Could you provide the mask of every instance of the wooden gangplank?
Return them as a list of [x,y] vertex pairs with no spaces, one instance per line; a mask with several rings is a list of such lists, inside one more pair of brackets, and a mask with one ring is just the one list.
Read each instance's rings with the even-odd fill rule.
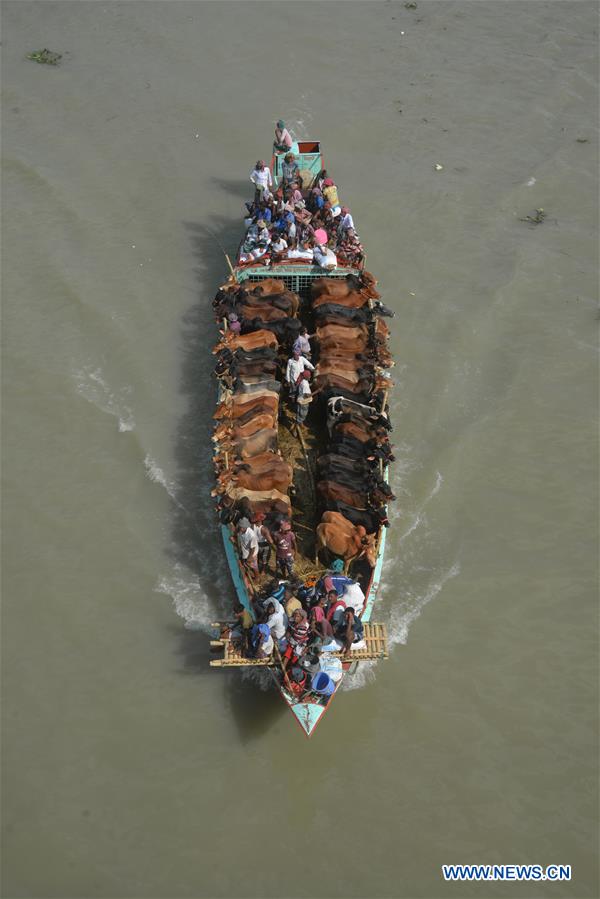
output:
[[[388,658],[387,630],[385,625],[377,623],[364,623],[365,648],[352,650],[347,655],[340,651],[328,653],[331,657],[336,657],[348,662],[370,661]],[[254,659],[244,657],[238,648],[234,646],[229,638],[211,641],[211,650],[223,650],[223,657],[209,661],[211,667],[277,667],[277,660],[273,657],[265,659]],[[213,626],[219,627],[221,623],[214,623]]]

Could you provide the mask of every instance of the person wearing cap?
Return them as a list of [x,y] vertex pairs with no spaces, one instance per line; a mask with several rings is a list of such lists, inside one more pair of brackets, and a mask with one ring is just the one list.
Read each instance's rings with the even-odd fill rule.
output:
[[325,200],[330,203],[332,215],[335,219],[341,212],[341,208],[339,200],[337,187],[331,178],[325,178],[323,182],[323,188],[322,190]]
[[275,139],[273,145],[273,150],[282,152],[291,150],[293,144],[293,140],[286,127],[284,121],[280,119],[277,122],[275,130]]
[[258,566],[257,562],[258,550],[258,541],[248,519],[244,517],[238,522],[237,531],[238,545],[243,565],[247,569],[258,574]]
[[277,568],[281,576],[285,578],[290,578],[293,573],[293,565],[295,557],[296,545],[296,538],[289,521],[285,520],[281,524],[279,530],[274,532],[272,536],[275,544]]
[[269,627],[264,623],[253,625],[250,634],[250,642],[252,655],[256,658],[268,658],[272,654],[274,647],[274,642]]
[[315,187],[311,191],[308,198],[308,207],[311,212],[315,213],[322,209],[324,205],[325,201],[323,197],[322,192],[319,188]]
[[344,575],[344,563],[343,559],[335,559],[328,570],[323,577],[322,585],[326,592],[330,592],[332,590],[336,590],[339,595],[343,594],[346,585],[353,583],[352,579]]
[[282,183],[284,188],[288,185],[298,180],[299,178],[299,168],[295,160],[295,155],[290,152],[285,155],[284,160],[281,166]]
[[254,515],[252,521],[252,529],[257,539],[258,545],[257,560],[258,570],[259,574],[267,571],[270,558],[271,548],[275,546],[269,530],[264,524],[265,514],[260,512]]
[[265,164],[264,160],[258,160],[254,169],[250,175],[250,179],[255,186],[255,202],[259,202],[261,199],[264,191],[271,188],[273,183],[270,170]]
[[311,371],[305,370],[298,376],[296,399],[296,422],[299,426],[303,424],[307,416],[313,396],[309,382],[311,375]]

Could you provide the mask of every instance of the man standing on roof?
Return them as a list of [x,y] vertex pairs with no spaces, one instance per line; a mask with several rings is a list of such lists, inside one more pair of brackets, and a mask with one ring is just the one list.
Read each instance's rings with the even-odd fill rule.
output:
[[275,138],[273,148],[276,151],[287,151],[291,150],[293,143],[291,136],[288,131],[283,120],[278,120],[275,131]]
[[264,191],[272,187],[273,182],[270,170],[266,165],[264,160],[258,160],[254,169],[250,175],[250,179],[255,186],[255,202],[257,203],[261,201]]

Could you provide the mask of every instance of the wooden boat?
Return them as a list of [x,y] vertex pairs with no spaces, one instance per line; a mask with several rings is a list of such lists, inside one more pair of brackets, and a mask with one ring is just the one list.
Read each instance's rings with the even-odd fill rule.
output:
[[[387,657],[387,638],[385,626],[371,621],[380,581],[386,543],[386,526],[380,525],[374,533],[375,557],[373,566],[363,558],[350,562],[347,574],[359,584],[364,594],[364,606],[360,615],[364,628],[364,640],[346,653],[335,651],[322,654],[330,668],[337,666],[341,674],[332,692],[325,695],[309,690],[299,694],[282,668],[278,650],[268,659],[244,658],[237,643],[232,640],[225,622],[215,622],[215,637],[210,646],[220,656],[209,663],[216,668],[238,668],[248,666],[266,668],[305,735],[310,736],[328,708],[346,673],[362,663]],[[295,493],[292,497],[292,523],[301,545],[296,561],[301,578],[310,572],[314,578],[325,571],[325,563],[316,561],[315,532],[320,516],[313,475],[315,461],[323,449],[323,436],[326,432],[324,404],[313,403],[306,430],[289,423],[282,407],[278,427],[279,451],[293,465]],[[235,265],[230,264],[231,276],[220,289],[227,291],[242,285],[249,289],[268,278],[281,280],[300,300],[299,317],[307,324],[311,315],[311,286],[317,278],[345,279],[349,276],[364,278],[364,260],[354,264],[345,264],[341,258],[335,271],[325,271],[311,261],[288,259],[276,262],[264,257],[245,264],[240,261],[241,243]],[[222,520],[220,526],[226,556],[237,598],[241,604],[253,614],[253,599],[262,585],[248,573],[241,562],[232,524]],[[318,141],[301,141],[292,148],[302,175],[303,187],[315,182],[325,166]],[[388,415],[388,387],[393,382],[379,379],[386,386],[378,393],[377,413]],[[275,189],[280,183],[283,154],[273,154],[270,167]],[[221,469],[232,465],[231,457],[220,452],[217,444],[216,453]],[[378,304],[368,301],[372,322],[376,321]],[[228,397],[222,380],[219,391],[220,404]],[[387,483],[387,465],[380,463],[380,472]],[[227,330],[227,322],[224,318],[222,336]],[[286,403],[281,391],[280,408]],[[390,378],[378,368],[384,379]]]

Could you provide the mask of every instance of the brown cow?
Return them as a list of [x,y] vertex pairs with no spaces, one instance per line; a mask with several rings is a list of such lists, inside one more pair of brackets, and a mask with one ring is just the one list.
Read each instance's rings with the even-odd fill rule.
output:
[[291,317],[296,317],[299,306],[299,299],[298,295],[288,290],[278,291],[270,291],[265,290],[261,293],[257,292],[262,289],[262,284],[258,284],[251,293],[246,296],[243,301],[246,305],[254,306],[267,304],[270,305],[275,305],[279,308],[285,308]]
[[369,565],[374,568],[376,561],[376,540],[375,535],[367,535],[365,529],[362,525],[355,526],[339,512],[328,511],[323,513],[322,519],[316,530],[318,551],[325,549],[336,556],[343,558],[347,563],[364,555]]
[[253,417],[248,423],[239,427],[233,427],[228,423],[223,423],[218,426],[213,435],[212,440],[217,443],[229,438],[235,442],[241,439],[249,437],[262,430],[271,429],[276,426],[277,416],[267,413]]
[[272,347],[276,350],[279,345],[277,338],[272,332],[263,328],[258,331],[252,331],[248,334],[234,334],[233,331],[226,331],[222,339],[213,349],[213,356],[225,349],[230,350],[233,354],[237,349],[248,350],[254,350],[264,347]]
[[317,482],[316,486],[318,491],[325,499],[330,500],[340,501],[360,511],[365,511],[368,507],[368,501],[367,494],[353,491],[333,481],[322,480]]
[[390,330],[387,324],[381,318],[377,317],[375,321],[375,334],[376,340],[381,341],[385,341],[389,338]]
[[250,282],[246,280],[244,284],[245,289],[252,290],[257,287],[261,287],[265,294],[274,293],[281,293],[286,290],[286,286],[283,280],[271,278],[266,278],[258,282]]
[[356,384],[359,380],[359,376],[356,370],[348,368],[341,368],[340,365],[350,363],[342,363],[338,360],[331,363],[320,361],[317,367],[317,377],[321,378],[323,376],[330,374],[338,374],[345,379],[354,384]]
[[258,348],[267,347],[278,348],[278,342],[277,338],[271,331],[264,329],[260,329],[250,333],[237,335],[228,330],[221,341],[213,349],[213,354],[216,354],[223,349],[228,348],[233,352],[239,348],[247,351]]
[[228,490],[228,485],[244,487],[248,489],[265,490],[276,488],[281,491],[286,491],[292,482],[292,467],[279,455],[272,453],[264,453],[246,463],[236,463],[234,467],[223,472],[219,475],[217,492],[221,492],[222,487]]
[[344,326],[337,324],[331,323],[316,327],[316,334],[319,339],[322,340],[332,337],[342,340],[350,340],[361,337],[368,338],[368,329],[366,325],[359,324],[359,325]]
[[[359,292],[351,292],[342,296],[335,296],[334,301],[336,305],[340,305],[349,308],[363,308],[369,301],[369,297]],[[323,294],[313,299],[312,304],[314,310],[322,305],[333,302],[331,295]]]
[[370,272],[364,271],[358,276],[359,285],[355,277],[349,279],[329,278],[320,278],[313,281],[311,287],[312,297],[328,294],[330,298],[335,297],[337,303],[337,298],[357,289],[364,293],[370,298],[379,300],[380,296],[376,289],[377,281]]
[[270,450],[275,450],[277,446],[277,439],[278,433],[276,428],[261,431],[247,438],[232,439],[227,442],[220,445],[220,452],[217,461],[221,459],[221,452],[233,453],[239,459],[246,460]]
[[218,406],[213,418],[220,420],[226,418],[233,421],[237,421],[245,416],[250,412],[254,410],[269,411],[274,413],[278,410],[279,402],[279,398],[278,394],[267,392],[258,392],[257,395],[252,395],[250,400],[246,394],[242,395],[247,402],[237,402],[223,403]]
[[234,395],[230,400],[220,403],[213,415],[214,419],[219,420],[226,418],[237,419],[253,408],[266,403],[275,411],[278,407],[279,399],[279,395],[272,391],[264,390],[248,395],[249,394]]
[[262,321],[269,322],[283,319],[289,317],[287,312],[270,305],[255,306],[243,305],[241,310],[243,318],[250,320],[257,318]]
[[254,490],[263,491],[275,489],[282,492],[286,492],[293,481],[291,473],[278,470],[256,474],[254,473],[246,473],[242,471],[237,474],[228,476],[228,471],[219,476],[216,492],[225,492],[231,494],[232,488],[243,488],[249,490]]
[[366,338],[360,337],[345,341],[341,339],[332,337],[320,341],[319,348],[320,355],[337,351],[344,351],[350,354],[354,354],[364,353],[368,346],[368,342]]
[[291,503],[287,495],[275,489],[260,491],[247,489],[240,487],[233,487],[227,490],[227,495],[236,501],[243,499],[248,499],[252,504],[276,501],[280,503],[284,503],[289,511],[291,511]]

